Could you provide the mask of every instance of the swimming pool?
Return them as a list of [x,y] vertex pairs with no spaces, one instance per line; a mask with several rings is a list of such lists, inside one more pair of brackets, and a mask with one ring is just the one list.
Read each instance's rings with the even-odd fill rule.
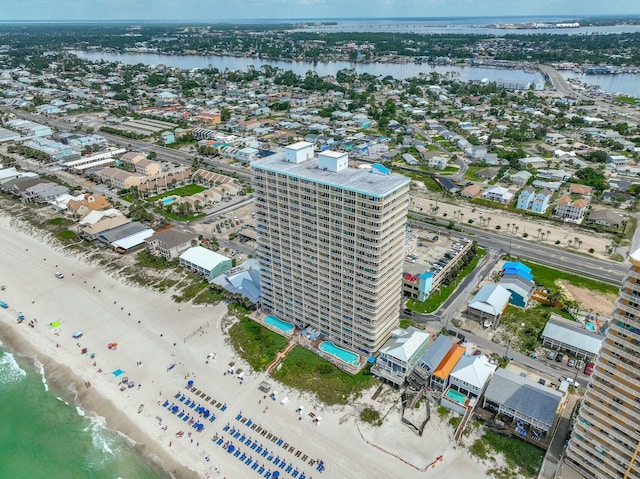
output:
[[587,322],[585,325],[586,329],[589,329],[587,330],[596,332],[596,327],[594,323],[590,322]]
[[162,202],[163,205],[167,205],[172,203],[176,200],[173,197],[170,197],[163,199]]
[[335,344],[329,341],[324,341],[319,344],[319,349],[324,352],[331,355],[344,362],[352,365],[357,367],[359,363],[359,356],[356,354],[336,346]]
[[291,334],[296,327],[290,323],[284,321],[272,315],[268,315],[262,320],[266,324],[272,326],[283,332],[283,333],[287,335],[291,335]]
[[452,389],[449,389],[446,394],[447,397],[455,402],[459,404],[464,405],[465,401],[467,398],[465,395],[459,392]]

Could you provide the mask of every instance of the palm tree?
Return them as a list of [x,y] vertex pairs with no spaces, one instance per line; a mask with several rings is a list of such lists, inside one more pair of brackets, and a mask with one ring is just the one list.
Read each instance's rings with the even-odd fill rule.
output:
[[568,240],[568,247],[571,247],[572,241],[573,240]]
[[481,215],[479,216],[480,224],[483,225],[484,221],[484,217]]
[[577,247],[576,249],[579,249],[581,245],[584,242],[578,238],[575,239],[575,240]]
[[551,230],[547,230],[546,235],[548,241],[551,232],[549,231]]
[[507,232],[509,232],[511,225],[511,223],[507,223]]
[[542,228],[538,228],[537,231],[537,238],[541,238],[540,237],[542,231]]
[[578,246],[577,246],[579,241],[581,240],[577,237],[575,237],[574,240],[574,245],[576,248],[576,250]]
[[487,225],[488,227],[490,223],[492,219],[493,218],[489,217],[485,220],[487,221]]
[[518,232],[520,227],[519,226],[515,226],[515,231],[516,235],[517,233]]

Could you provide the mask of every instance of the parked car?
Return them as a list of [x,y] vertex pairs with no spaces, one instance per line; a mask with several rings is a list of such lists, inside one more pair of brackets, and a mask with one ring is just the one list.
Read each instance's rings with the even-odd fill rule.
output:
[[595,365],[594,362],[587,362],[585,367],[584,372],[587,375],[591,375],[593,371]]
[[544,386],[546,383],[545,379],[541,378],[538,381],[539,384]]
[[555,361],[558,362],[562,362],[563,360],[563,355],[559,353],[555,356]]
[[415,312],[409,309],[404,309],[404,314],[410,316],[414,316],[415,314]]
[[557,354],[556,351],[550,350],[547,355],[547,359],[551,360],[555,359]]
[[56,278],[60,279],[64,278],[64,275],[60,272],[56,272],[55,275]]
[[574,358],[570,358],[567,363],[567,366],[572,368],[575,367],[576,361]]

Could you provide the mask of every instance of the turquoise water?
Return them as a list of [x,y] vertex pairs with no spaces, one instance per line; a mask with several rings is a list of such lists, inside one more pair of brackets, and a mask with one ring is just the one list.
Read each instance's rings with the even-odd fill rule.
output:
[[587,322],[585,326],[586,328],[587,329],[591,331],[596,331],[596,327],[594,323],[588,322]]
[[323,341],[319,346],[320,350],[335,357],[344,362],[352,365],[357,366],[359,362],[359,358],[357,354],[351,352],[336,346],[335,344],[329,341]]
[[264,323],[274,327],[286,334],[289,335],[292,333],[295,328],[292,324],[284,321],[272,315],[267,315],[263,320]]
[[163,199],[162,202],[163,205],[167,205],[172,203],[176,200],[173,197],[170,197]]
[[446,394],[447,397],[458,403],[462,405],[464,405],[466,399],[467,399],[465,395],[457,391],[450,389],[449,389]]
[[2,407],[0,423],[0,478],[23,479],[158,479],[158,475],[152,471],[118,434],[104,428],[101,420],[84,416],[82,410],[59,399],[56,392],[50,390],[32,362],[22,358],[17,358],[0,347],[0,403]]

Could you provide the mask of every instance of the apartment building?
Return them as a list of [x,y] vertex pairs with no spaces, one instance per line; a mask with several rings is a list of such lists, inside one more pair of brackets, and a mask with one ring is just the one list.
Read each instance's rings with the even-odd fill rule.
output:
[[300,327],[314,327],[325,337],[344,347],[367,354],[378,350],[391,335],[398,322],[404,252],[403,247],[408,203],[409,179],[393,173],[382,165],[376,164],[364,169],[349,167],[347,153],[324,151],[315,157],[312,143],[300,142],[285,148],[285,152],[254,161],[251,165],[256,200],[258,241],[257,253],[261,268],[262,309]]
[[629,258],[631,265],[628,276],[623,282],[609,328],[608,328],[586,392],[583,399],[566,454],[567,463],[588,478],[599,479],[640,478],[640,462],[637,455],[640,449],[640,363],[640,250],[636,250]]

